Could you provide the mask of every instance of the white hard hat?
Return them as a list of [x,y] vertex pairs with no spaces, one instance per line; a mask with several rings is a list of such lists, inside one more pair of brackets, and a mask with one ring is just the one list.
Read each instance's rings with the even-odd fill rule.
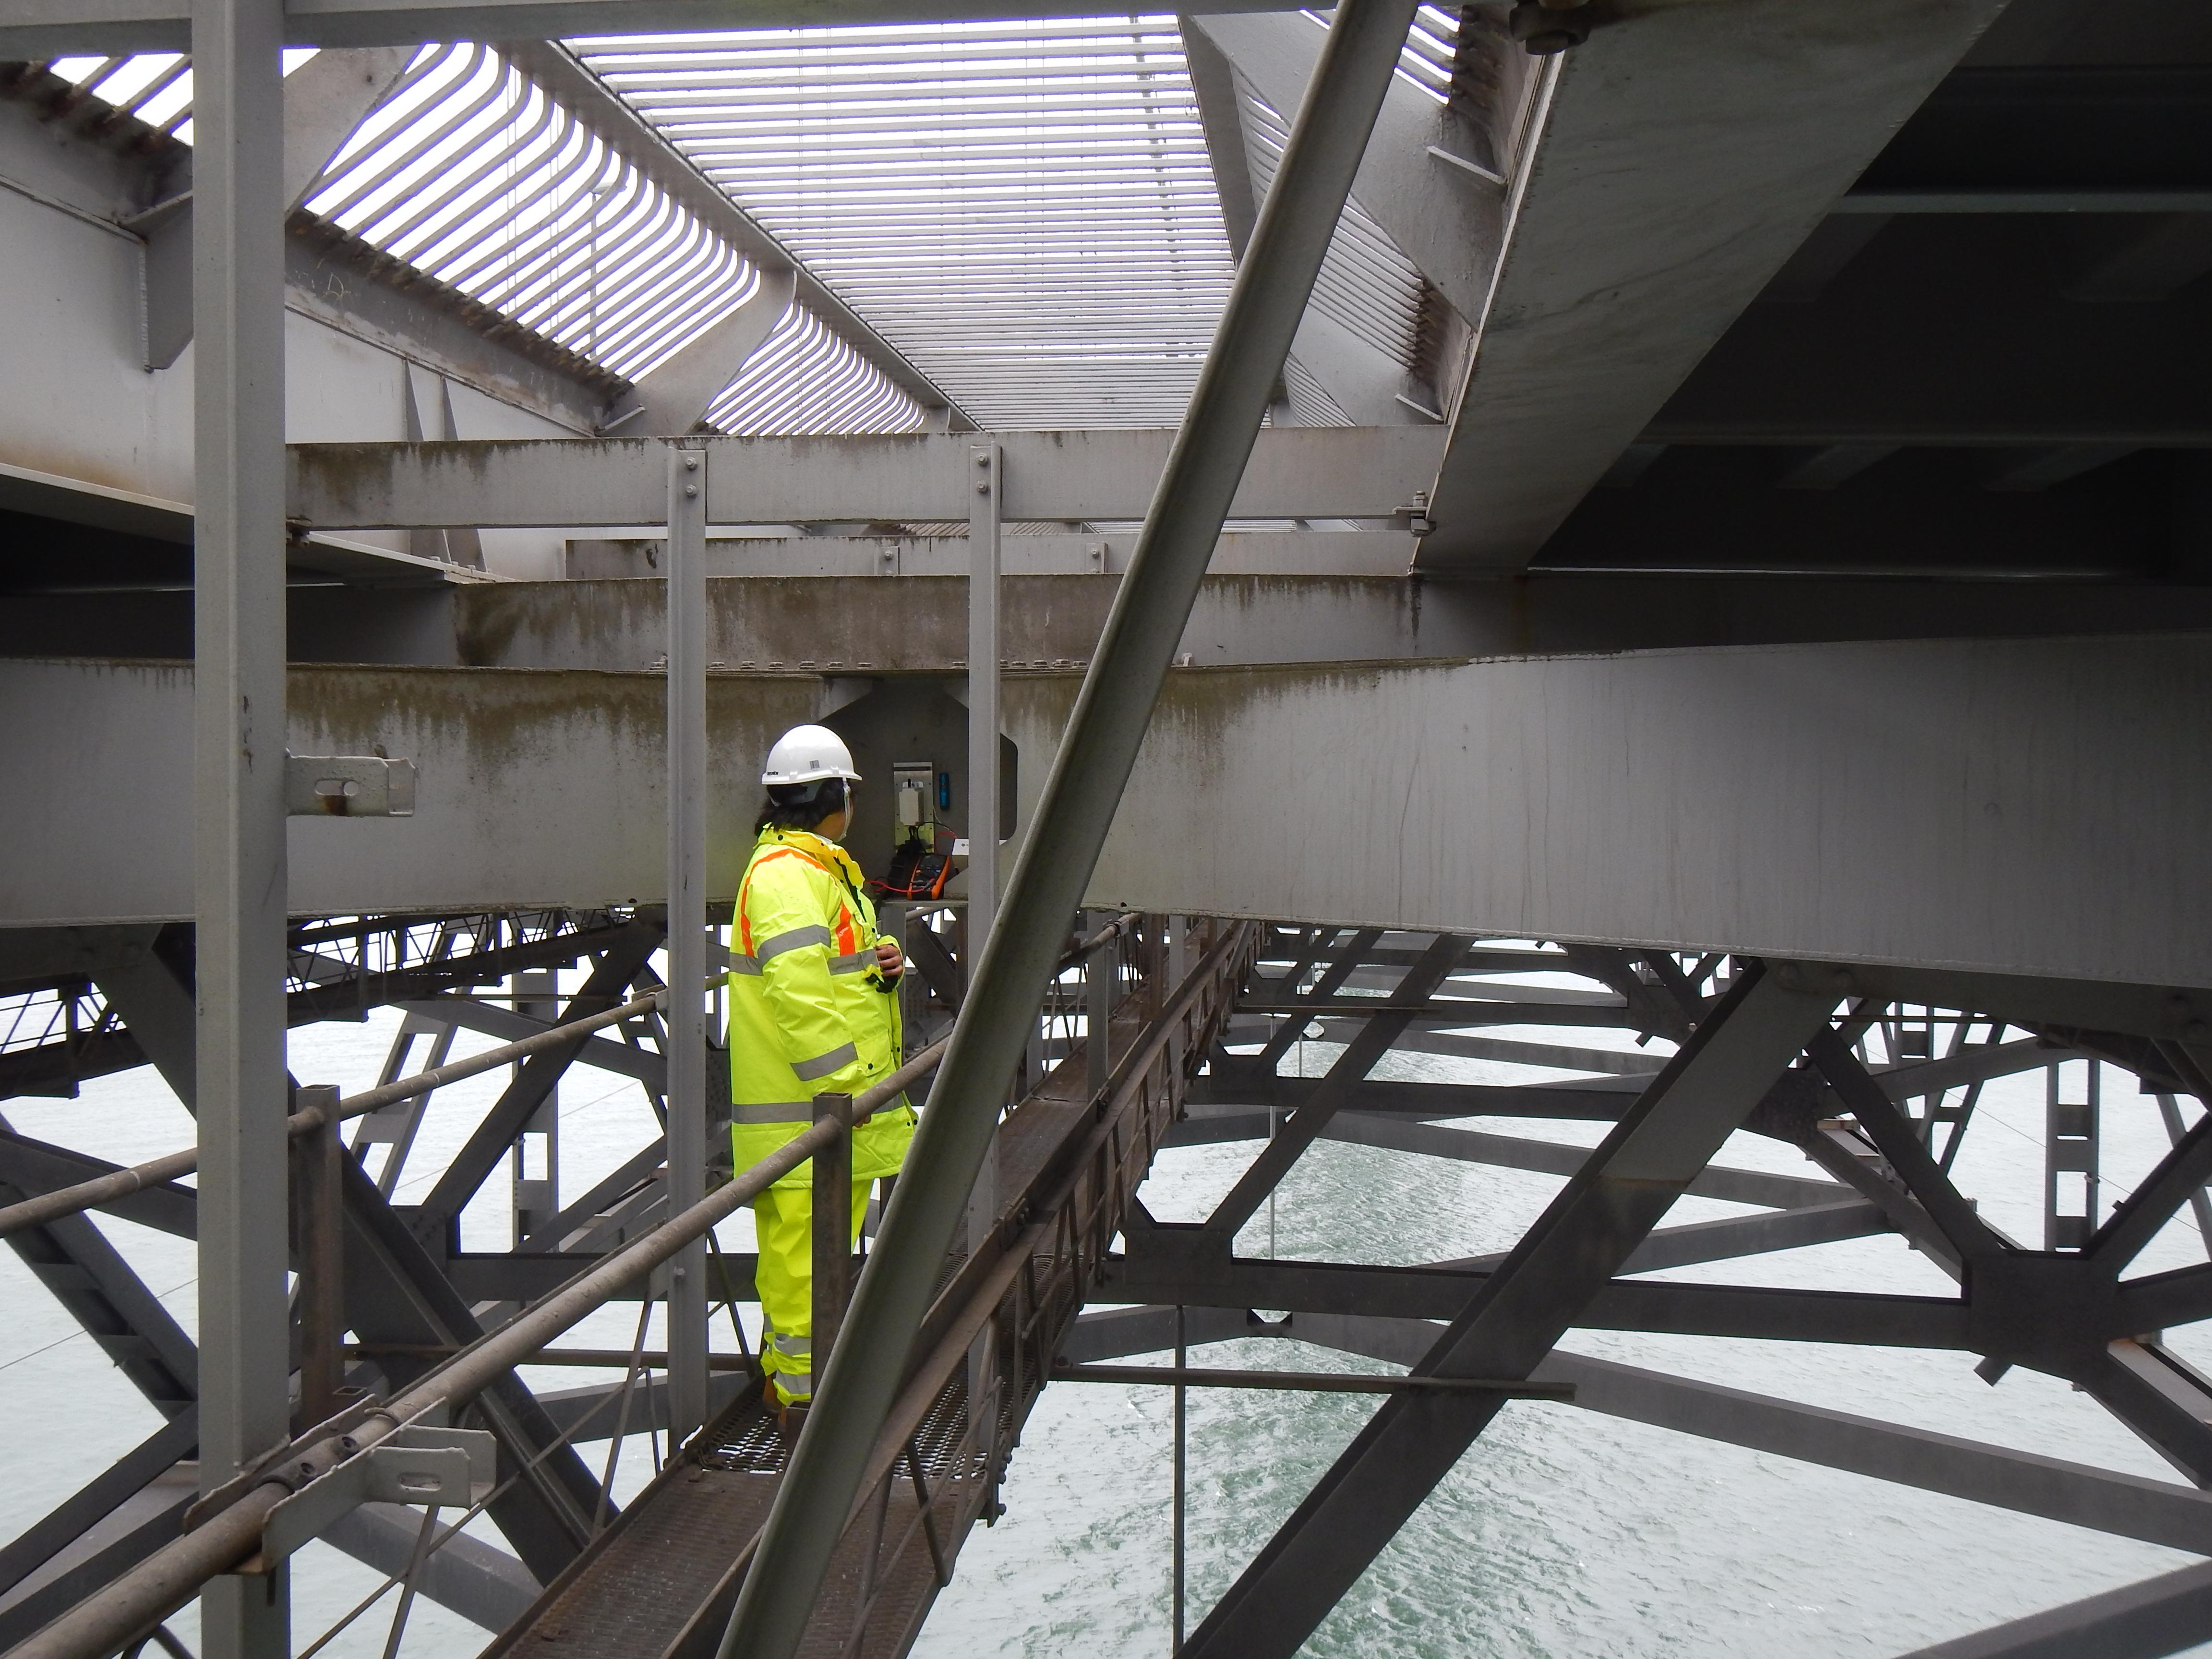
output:
[[861,777],[854,769],[852,755],[845,742],[828,727],[809,724],[793,728],[778,739],[769,752],[761,780],[764,786],[800,785],[836,776],[856,783]]

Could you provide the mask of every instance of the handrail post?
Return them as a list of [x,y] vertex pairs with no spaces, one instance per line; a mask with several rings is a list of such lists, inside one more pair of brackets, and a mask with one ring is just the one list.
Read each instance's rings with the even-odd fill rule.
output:
[[304,1426],[320,1423],[337,1412],[343,1376],[343,1269],[342,1160],[345,1155],[336,1112],[340,1091],[333,1085],[301,1087],[297,1103],[301,1110],[321,1109],[326,1121],[290,1142],[301,1336],[300,1388],[294,1421]]
[[1094,1099],[1105,1090],[1111,1072],[1110,1024],[1120,957],[1119,939],[1115,937],[1092,951],[1085,962],[1087,1070],[1086,1090]]
[[812,1310],[810,1346],[811,1370],[818,1376],[835,1340],[849,1293],[852,1248],[850,1218],[852,1174],[852,1097],[838,1093],[823,1093],[813,1097],[814,1121],[835,1121],[839,1129],[812,1157]]

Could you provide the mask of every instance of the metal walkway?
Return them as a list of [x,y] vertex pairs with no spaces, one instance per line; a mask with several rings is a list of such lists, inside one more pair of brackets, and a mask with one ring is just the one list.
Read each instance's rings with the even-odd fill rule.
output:
[[[804,1652],[811,1659],[891,1659],[908,1648],[972,1524],[992,1509],[1007,1458],[1101,1260],[1232,1004],[1255,946],[1255,928],[1222,921],[1195,932],[1187,945],[1191,967],[1159,1008],[1157,972],[1119,1004],[1110,1025],[1111,1071],[1097,1088],[1087,1048],[1077,1048],[1008,1115],[1000,1133],[998,1223],[980,1249],[950,1259],[915,1351],[919,1357],[876,1449],[864,1496],[842,1540]],[[702,1431],[484,1655],[573,1653],[600,1659],[702,1659],[714,1651],[782,1478],[787,1450],[771,1413],[750,1389]],[[970,1370],[988,1387],[991,1409],[971,1411]]]

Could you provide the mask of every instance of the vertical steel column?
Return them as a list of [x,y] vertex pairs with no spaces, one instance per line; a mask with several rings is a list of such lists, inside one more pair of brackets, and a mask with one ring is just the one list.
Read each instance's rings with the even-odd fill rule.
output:
[[[515,1249],[559,1212],[559,1090],[557,1083],[550,1088],[516,1136],[509,1158],[512,1200],[511,1232]],[[512,977],[514,1012],[550,1024],[557,1022],[560,1012],[557,970],[548,969],[520,971]],[[532,1140],[543,1158],[543,1174],[533,1176],[530,1172]],[[523,1067],[519,1064],[510,1068],[509,1078],[520,1078]]]
[[[2097,1060],[2061,1061],[2046,1067],[2046,1116],[2044,1249],[2084,1249],[2099,1226],[2099,1138],[2100,1108],[2100,1070]],[[2064,1099],[2068,1068],[2079,1064],[2087,1073],[2080,1099]],[[2078,1184],[2065,1178],[2078,1176]]]
[[[286,696],[281,0],[193,0],[191,49],[195,72],[195,883],[199,1201],[200,1477],[204,1492],[222,1485],[289,1436],[288,1286],[283,1251],[288,1151],[284,981],[287,873],[285,807]],[[203,1650],[209,1659],[278,1659],[289,1650],[288,1577],[282,1565],[266,1576],[212,1580],[203,1594]]]
[[323,1422],[336,1411],[343,1375],[343,1148],[336,1116],[340,1090],[330,1085],[301,1088],[297,1103],[302,1111],[321,1109],[330,1119],[320,1127],[291,1141],[293,1204],[299,1275],[297,1287],[301,1334],[298,1419],[303,1427]]
[[1120,942],[1117,937],[1092,952],[1085,961],[1086,1088],[1094,1098],[1106,1089],[1111,1073],[1110,1027],[1120,956]]
[[[970,446],[968,810],[967,946],[963,977],[972,987],[982,951],[995,922],[1000,809],[999,750],[1002,648],[1000,621],[1000,528],[1003,454],[994,442]],[[979,1448],[988,1456],[994,1449],[996,1367],[993,1352],[994,1328],[987,1322],[971,1344],[968,1363],[969,1415]],[[965,1243],[971,1255],[987,1247],[999,1210],[998,1158],[984,1157],[969,1186]]]
[[839,1093],[823,1093],[813,1097],[813,1121],[835,1119],[841,1132],[810,1159],[811,1182],[811,1322],[809,1341],[811,1370],[818,1375],[834,1347],[849,1292],[852,1242],[850,1222],[853,1175],[852,1097]]
[[890,1407],[975,1176],[989,1156],[1004,1095],[1131,771],[1135,757],[1415,15],[1418,0],[1341,0],[1210,350],[1008,884],[1001,921],[981,951],[925,1115],[833,1357],[720,1646],[720,1659],[789,1659],[801,1638]]
[[[670,1211],[679,1214],[704,1199],[706,1155],[706,1017],[702,987],[706,973],[706,720],[707,612],[705,577],[706,457],[702,450],[671,447],[667,519],[667,903],[666,1126]],[[707,1247],[703,1238],[685,1247],[672,1263],[667,1302],[671,1431],[677,1444],[706,1421],[708,1396]]]
[[1000,617],[1001,453],[995,442],[972,446],[969,451],[971,472],[969,654],[968,949],[965,976],[970,983],[997,911],[1000,792],[1000,665],[1002,655]]
[[[1182,1654],[1186,1637],[1187,1410],[1187,1386],[1180,1379],[1172,1386],[1171,1595],[1172,1656]],[[1179,1378],[1188,1365],[1185,1305],[1179,1304],[1175,1308],[1174,1366]]]

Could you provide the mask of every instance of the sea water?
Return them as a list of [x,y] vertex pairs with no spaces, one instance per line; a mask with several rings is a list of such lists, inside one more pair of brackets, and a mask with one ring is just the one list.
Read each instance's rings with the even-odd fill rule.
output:
[[[1566,1656],[1893,1655],[2193,1562],[2185,1554],[1550,1403],[1510,1403],[1313,1637],[1308,1653],[1447,1659],[1565,1659]],[[924,1659],[1001,1655],[1165,1656],[1170,1649],[1170,1390],[1071,1382],[1048,1389],[1030,1419],[1005,1486],[1006,1517],[973,1533],[915,1651]],[[2057,1380],[2016,1370],[1991,1389],[1960,1353],[1575,1331],[1563,1346],[1581,1352],[1833,1409],[2171,1481],[2173,1472],[2100,1407]],[[1322,1141],[1309,1152],[1238,1242],[1241,1254],[1407,1265],[1508,1249],[1560,1185],[1557,1178]],[[154,1429],[157,1417],[10,1253],[0,1252],[0,1437],[12,1478],[0,1492],[0,1528],[12,1536]],[[1188,1621],[1194,1627],[1375,1410],[1376,1397],[1193,1390],[1188,1395]],[[128,1164],[190,1143],[191,1121],[150,1068],[87,1083],[79,1099],[8,1103],[15,1129]],[[1989,1085],[1959,1166],[1960,1182],[2012,1237],[2039,1243],[2044,1081],[2040,1071]],[[1893,1236],[1668,1271],[1668,1279],[1953,1295],[1951,1280]],[[561,1091],[562,1188],[572,1198],[656,1133],[637,1086],[580,1070]],[[291,1034],[294,1074],[356,1091],[373,1081],[399,1020],[387,1012]],[[319,1543],[297,1557],[293,1593],[296,1654],[378,1586],[383,1576]],[[2125,1194],[2166,1147],[2153,1103],[2107,1067],[2102,1154],[2106,1205]],[[1161,1219],[1200,1218],[1255,1152],[1248,1144],[1163,1154],[1143,1194]],[[505,1082],[496,1073],[436,1095],[397,1196],[420,1195]],[[194,1322],[191,1245],[105,1217],[99,1224],[188,1332]],[[1383,1368],[1294,1341],[1263,1338],[1195,1349],[1194,1364],[1310,1370]],[[475,1654],[486,1636],[444,1608],[416,1603],[403,1651],[431,1659]],[[1439,1057],[1391,1055],[1377,1075],[1439,1080],[1533,1082],[1564,1073]],[[511,1225],[502,1173],[464,1218],[468,1249],[504,1249]],[[1746,1168],[1817,1176],[1796,1150],[1740,1133],[1719,1161]],[[331,1656],[381,1655],[394,1601],[389,1595],[321,1649]],[[636,1335],[636,1304],[615,1304],[562,1339],[565,1346],[629,1347]],[[2205,1245],[2184,1212],[2137,1264],[2139,1273],[2204,1261]],[[1591,1145],[1602,1125],[1473,1119],[1489,1130]],[[624,1498],[651,1476],[654,1447],[632,1436],[613,1480]],[[620,1373],[537,1367],[523,1373],[535,1388],[574,1388]],[[1686,1198],[1668,1225],[1746,1212],[1740,1206]],[[1302,1043],[1288,1065],[1318,1075],[1339,1050]],[[2212,1364],[2212,1343],[2187,1329],[2168,1334],[2185,1358]],[[725,1249],[750,1248],[749,1217],[720,1230]],[[595,1474],[605,1468],[605,1443],[583,1449]],[[195,1644],[189,1608],[170,1627]],[[455,1057],[492,1042],[462,1036]]]

